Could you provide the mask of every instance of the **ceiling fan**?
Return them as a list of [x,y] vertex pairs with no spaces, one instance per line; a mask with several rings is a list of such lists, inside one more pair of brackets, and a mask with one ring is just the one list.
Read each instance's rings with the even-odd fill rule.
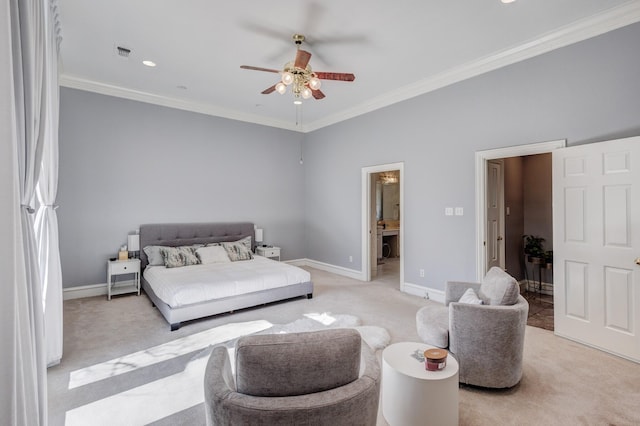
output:
[[271,69],[246,65],[242,65],[240,68],[244,69],[276,73],[281,73],[281,81],[268,88],[261,92],[263,94],[269,94],[275,91],[281,94],[286,93],[287,87],[290,86],[295,99],[294,103],[300,104],[302,99],[307,99],[313,96],[316,99],[322,99],[326,96],[320,89],[322,80],[355,81],[355,75],[350,73],[322,72],[318,71],[314,72],[309,64],[312,54],[299,48],[306,37],[301,34],[294,34],[292,38],[297,47],[296,57],[294,61],[287,62],[282,70]]

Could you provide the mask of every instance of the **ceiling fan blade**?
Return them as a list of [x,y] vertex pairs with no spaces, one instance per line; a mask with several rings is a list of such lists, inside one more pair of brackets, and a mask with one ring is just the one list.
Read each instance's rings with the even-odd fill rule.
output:
[[318,100],[325,98],[325,95],[322,91],[318,90],[313,90],[312,88],[312,94],[315,99]]
[[319,79],[331,80],[346,81],[355,81],[355,75],[351,73],[345,73],[325,72],[315,72],[315,73]]
[[274,85],[266,89],[261,92],[263,94],[268,94],[273,93],[276,89],[275,90],[276,85]]
[[308,52],[300,49],[297,51],[295,60],[294,65],[297,68],[305,69],[307,66],[309,62],[312,55]]
[[265,68],[259,67],[250,66],[246,65],[241,65],[240,68],[250,70],[262,71],[266,72],[279,73],[280,71],[278,70]]

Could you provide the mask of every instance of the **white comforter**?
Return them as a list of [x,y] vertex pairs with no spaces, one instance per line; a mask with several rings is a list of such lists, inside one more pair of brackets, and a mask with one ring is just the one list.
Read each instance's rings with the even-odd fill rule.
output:
[[252,260],[223,263],[215,263],[174,268],[166,268],[162,266],[150,266],[145,269],[143,276],[159,298],[173,308],[201,302],[301,283],[311,281],[310,273],[298,267],[269,259],[257,255]]

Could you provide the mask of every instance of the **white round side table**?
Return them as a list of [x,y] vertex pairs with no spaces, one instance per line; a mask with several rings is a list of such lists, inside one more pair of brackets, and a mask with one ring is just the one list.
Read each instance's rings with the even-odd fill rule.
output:
[[424,362],[419,361],[411,355],[417,350],[423,352],[434,347],[423,343],[407,342],[399,342],[385,348],[382,354],[382,405],[384,417],[391,426],[458,425],[459,416],[458,409],[458,364],[452,355],[447,356],[446,367],[438,371],[427,371]]

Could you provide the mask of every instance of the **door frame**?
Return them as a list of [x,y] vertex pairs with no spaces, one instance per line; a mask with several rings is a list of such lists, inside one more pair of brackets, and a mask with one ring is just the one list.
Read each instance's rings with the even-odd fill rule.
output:
[[485,222],[486,224],[486,199],[487,163],[489,160],[547,153],[557,149],[566,147],[566,139],[536,143],[479,151],[475,152],[476,172],[476,281],[480,283],[486,272],[487,258],[485,241],[486,235]]
[[400,225],[399,229],[400,247],[400,291],[404,291],[404,260],[406,255],[404,249],[405,244],[404,233],[405,224],[404,223],[404,162],[392,163],[363,167],[361,172],[362,186],[362,204],[361,211],[362,217],[361,221],[362,225],[361,240],[362,277],[364,281],[371,281],[371,267],[370,252],[371,248],[370,239],[370,233],[372,226],[370,219],[371,193],[371,174],[394,170],[399,170],[400,216],[399,215]]

